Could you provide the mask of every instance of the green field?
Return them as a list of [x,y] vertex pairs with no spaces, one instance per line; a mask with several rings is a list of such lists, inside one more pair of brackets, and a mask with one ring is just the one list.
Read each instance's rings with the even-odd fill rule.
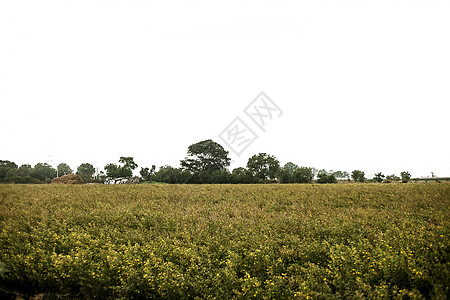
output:
[[[43,293],[46,299],[59,298],[119,298],[128,299],[171,298],[261,299],[280,298],[316,299],[381,298],[425,298],[446,299],[450,291],[450,183],[418,183],[417,184],[247,185],[0,185],[0,269],[0,296],[28,296]],[[1,271],[5,266],[10,272]]]

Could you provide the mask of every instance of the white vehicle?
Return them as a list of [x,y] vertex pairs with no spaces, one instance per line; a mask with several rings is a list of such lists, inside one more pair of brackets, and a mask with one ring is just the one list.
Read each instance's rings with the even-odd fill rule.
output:
[[128,178],[106,178],[105,182],[103,183],[106,184],[125,184],[129,183],[130,179]]
[[135,184],[139,183],[139,179],[136,177],[131,178],[125,177],[120,177],[118,178],[106,178],[104,184]]

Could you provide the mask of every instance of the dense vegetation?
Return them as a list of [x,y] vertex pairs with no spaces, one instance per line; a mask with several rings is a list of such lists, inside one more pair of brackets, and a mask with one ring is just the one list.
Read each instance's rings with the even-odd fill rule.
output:
[[58,185],[0,185],[0,286],[4,293],[13,292],[28,296],[43,292],[46,298],[63,297],[144,299],[153,298],[253,298],[257,299],[280,298],[420,298],[445,299],[450,291],[450,237],[449,233],[450,183],[430,183],[426,184],[268,185],[85,185],[76,186]]
[[[90,163],[83,163],[77,167],[76,173],[87,183],[97,183],[110,182],[110,179],[120,179],[119,182],[126,178],[131,182],[152,182],[202,184],[216,183],[220,184],[283,183],[312,183],[316,177],[316,183],[336,183],[338,179],[350,181],[350,177],[356,182],[367,182],[364,171],[354,170],[351,174],[345,171],[332,171],[320,170],[309,167],[301,167],[294,163],[288,161],[283,167],[275,156],[265,153],[258,153],[249,158],[246,167],[239,167],[229,171],[230,162],[229,153],[219,144],[211,140],[206,140],[190,145],[188,148],[186,157],[180,161],[180,168],[174,167],[168,165],[162,166],[156,172],[156,166],[148,167],[141,167],[139,173],[140,177],[133,176],[133,172],[138,166],[133,157],[127,157],[123,156],[119,158],[119,164],[110,163],[103,167],[106,172],[96,170]],[[50,183],[55,177],[73,174],[73,170],[65,163],[61,163],[55,168],[46,163],[38,163],[33,167],[27,164],[20,166],[8,160],[0,160],[0,183]],[[400,172],[401,178],[394,174],[386,176],[379,171],[370,182],[384,182],[401,181],[407,183],[411,177],[408,171]]]

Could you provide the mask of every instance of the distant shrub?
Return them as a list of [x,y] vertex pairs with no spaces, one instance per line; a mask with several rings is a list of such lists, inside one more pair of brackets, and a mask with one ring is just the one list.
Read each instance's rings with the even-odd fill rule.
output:
[[66,175],[53,179],[51,183],[54,184],[83,184],[84,182],[82,178],[78,175],[74,174],[68,174],[70,175]]
[[337,180],[334,175],[331,174],[321,173],[319,175],[318,173],[318,178],[316,182],[319,183],[323,184],[328,183],[337,183]]

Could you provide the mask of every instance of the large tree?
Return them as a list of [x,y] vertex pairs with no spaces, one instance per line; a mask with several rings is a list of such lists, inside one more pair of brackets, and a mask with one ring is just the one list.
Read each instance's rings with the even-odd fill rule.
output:
[[355,182],[364,182],[365,180],[365,173],[362,171],[358,170],[354,170],[351,175]]
[[279,175],[281,184],[282,183],[293,183],[294,181],[293,174],[294,176],[295,169],[296,171],[299,167],[295,164],[291,162],[287,162],[280,170],[280,174]]
[[151,169],[147,168],[149,167],[143,168],[141,166],[140,174],[143,180],[148,181],[150,181],[152,176],[154,176],[155,171],[156,167],[155,165],[152,165]]
[[386,179],[390,181],[399,181],[400,179],[400,177],[394,174],[386,176]]
[[95,170],[94,166],[88,163],[83,163],[79,166],[78,166],[76,174],[80,176],[85,182],[89,182],[92,179],[95,172]]
[[174,168],[168,165],[164,165],[166,166],[161,166],[159,169],[151,178],[156,181],[161,182],[177,184],[178,183],[187,183],[192,175],[188,172],[190,171],[183,170],[180,168]]
[[6,180],[11,182],[18,183],[36,183],[40,181],[36,178],[32,177],[33,172],[33,168],[29,164],[25,164],[16,169],[10,169],[7,174],[6,176]]
[[57,175],[60,176],[71,174],[73,174],[73,170],[65,163],[60,163],[57,167]]
[[137,168],[138,166],[134,161],[134,157],[120,157],[119,161],[120,165],[119,165],[112,163],[108,164],[103,168],[107,171],[107,176],[112,178],[127,177],[131,177],[133,174],[133,170]]
[[13,162],[6,160],[0,160],[0,181],[5,179],[8,172],[8,171],[12,169],[15,170],[18,168],[17,164],[16,164]]
[[111,163],[109,164],[107,164],[104,168],[106,172],[107,177],[114,178],[122,177],[121,176],[120,172],[120,168],[117,164]]
[[33,169],[32,176],[43,182],[49,182],[53,179],[56,178],[56,169],[55,169],[50,165],[46,163],[39,163],[35,165]]
[[245,183],[254,183],[254,178],[251,172],[245,168],[241,167],[240,167],[233,169],[231,175],[231,182],[234,183],[240,184]]
[[304,167],[300,167],[296,169],[293,174],[293,182],[298,183],[311,183],[314,177],[312,168]]
[[263,182],[276,179],[278,177],[280,170],[280,164],[278,160],[275,156],[264,153],[261,153],[254,155],[248,160],[247,165],[247,169],[251,172],[254,177]]
[[202,171],[206,171],[211,172],[213,171],[226,169],[230,164],[231,159],[227,156],[229,152],[224,149],[221,145],[209,139],[193,144],[188,147],[187,153],[187,157],[183,160],[180,161],[182,168],[191,172],[196,173]]
[[331,174],[336,178],[349,178],[350,176],[350,174],[346,171],[333,171]]
[[409,181],[411,177],[410,173],[406,171],[402,171],[400,174],[401,178],[403,183],[407,183]]
[[132,171],[138,167],[138,165],[134,162],[134,158],[132,157],[120,157],[119,162],[120,163],[122,164],[122,168],[130,169]]
[[374,180],[379,183],[383,182],[383,181],[385,177],[384,173],[383,175],[382,172],[377,172],[379,173],[375,173],[373,179]]
[[336,177],[332,174],[323,173],[319,173],[318,176],[317,183],[325,184],[326,183],[337,183],[337,181]]

